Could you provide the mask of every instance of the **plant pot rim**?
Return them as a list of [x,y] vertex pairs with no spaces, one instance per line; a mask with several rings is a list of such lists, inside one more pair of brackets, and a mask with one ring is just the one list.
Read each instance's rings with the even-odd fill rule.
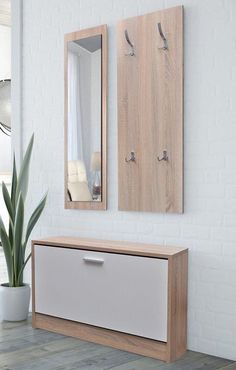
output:
[[8,284],[10,283],[2,283],[1,285],[0,283],[0,287],[8,289],[24,289],[30,287],[30,285],[26,283],[23,283],[23,285],[18,287],[9,287]]

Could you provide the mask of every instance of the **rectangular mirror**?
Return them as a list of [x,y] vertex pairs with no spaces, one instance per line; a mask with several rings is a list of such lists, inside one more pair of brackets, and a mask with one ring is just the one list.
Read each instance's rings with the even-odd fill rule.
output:
[[65,208],[76,209],[106,209],[106,134],[107,88],[107,26],[101,26],[72,33],[65,35]]

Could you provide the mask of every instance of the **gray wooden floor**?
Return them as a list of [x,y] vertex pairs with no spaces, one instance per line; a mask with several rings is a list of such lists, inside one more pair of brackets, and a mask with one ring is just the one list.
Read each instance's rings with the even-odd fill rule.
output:
[[210,370],[214,370],[218,369],[231,370],[236,369],[236,363],[226,360],[190,351],[180,360],[171,364],[166,364],[160,361],[117,350],[107,347],[63,336],[40,330],[32,330],[30,321],[18,323],[0,323],[0,370],[40,370],[75,370],[79,369],[84,370],[103,370],[107,369],[120,370],[163,370],[167,369],[172,370],[195,370],[199,369]]

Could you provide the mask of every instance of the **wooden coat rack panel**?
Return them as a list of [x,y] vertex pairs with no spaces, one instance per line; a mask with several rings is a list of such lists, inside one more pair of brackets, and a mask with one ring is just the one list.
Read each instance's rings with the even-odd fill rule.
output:
[[119,210],[183,213],[183,207],[183,6],[178,6],[142,16],[127,19],[118,23],[117,41],[118,49],[118,124],[119,178]]

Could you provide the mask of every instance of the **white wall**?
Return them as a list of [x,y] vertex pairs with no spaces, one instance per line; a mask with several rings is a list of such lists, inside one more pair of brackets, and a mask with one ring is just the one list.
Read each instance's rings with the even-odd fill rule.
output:
[[0,80],[3,79],[11,78],[11,28],[6,26],[0,25]]
[[[12,28],[0,25],[0,80],[5,79],[11,78],[11,29]],[[0,132],[0,172],[9,172],[11,168],[11,141],[9,137]]]
[[[1,181],[8,183],[8,177],[4,176],[3,177],[3,173],[9,173],[11,170],[11,138],[5,135],[0,131],[0,213],[4,221],[7,222],[8,217],[6,208],[2,196]],[[11,29],[12,28],[0,25],[0,80],[5,79],[11,78]],[[5,261],[3,257],[3,253],[0,248],[0,282],[6,282],[7,278],[7,274]]]
[[3,173],[10,172],[11,170],[11,140],[9,136],[7,136],[1,132],[0,133],[0,182],[1,180],[1,174]]
[[[188,348],[230,358],[236,360],[236,225],[236,121],[235,104],[236,72],[236,40],[235,36],[236,4],[234,0],[98,0],[24,0],[23,18],[24,22],[23,41],[23,144],[25,148],[32,132],[36,133],[31,180],[30,204],[35,204],[45,190],[49,189],[47,208],[34,233],[34,237],[64,234],[123,240],[143,241],[188,247],[190,251],[189,262],[189,293]],[[138,15],[183,3],[185,7],[185,213],[181,215],[117,212],[117,147],[116,62],[116,21],[126,17]],[[108,212],[64,210],[63,189],[63,40],[64,33],[104,23],[108,23],[109,41],[109,76],[108,123],[109,127],[108,150]]]

